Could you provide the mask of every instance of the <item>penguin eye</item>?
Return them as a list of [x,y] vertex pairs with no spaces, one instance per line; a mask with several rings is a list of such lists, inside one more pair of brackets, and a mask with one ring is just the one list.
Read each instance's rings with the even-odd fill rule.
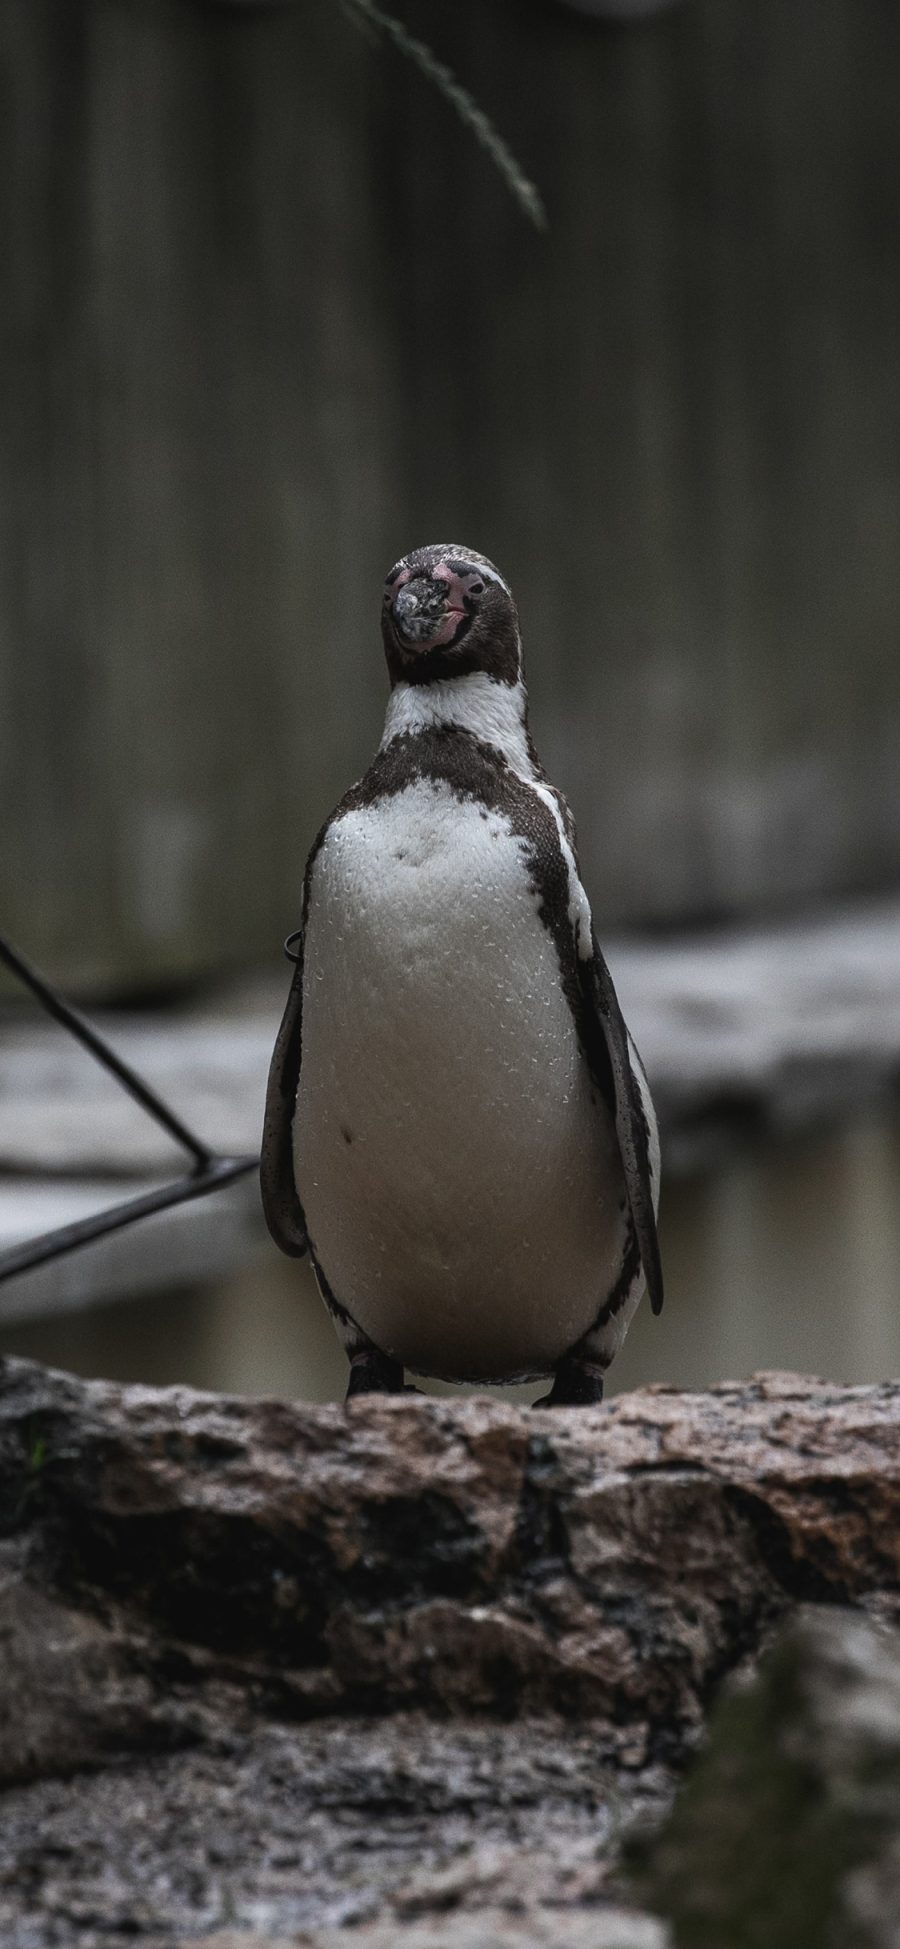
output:
[[467,592],[471,595],[480,595],[484,589],[484,581],[477,579],[469,583]]

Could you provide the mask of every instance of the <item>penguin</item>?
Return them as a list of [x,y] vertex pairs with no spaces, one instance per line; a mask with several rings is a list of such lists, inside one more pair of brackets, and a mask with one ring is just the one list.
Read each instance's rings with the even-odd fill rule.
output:
[[371,765],[323,825],[311,849],[304,876],[301,927],[285,946],[296,966],[269,1073],[261,1161],[262,1204],[273,1240],[291,1257],[309,1252],[319,1287],[351,1363],[347,1395],[404,1391],[406,1372],[479,1384],[551,1378],[542,1405],[586,1405],[602,1400],[604,1377],[645,1289],[657,1314],[664,1295],[656,1225],[660,1166],[658,1132],[647,1080],[596,937],[579,869],[573,815],[541,767],[530,733],[518,615],[508,583],[486,556],[453,543],[412,550],[393,566],[383,589],[382,630],[390,687],[383,737]]

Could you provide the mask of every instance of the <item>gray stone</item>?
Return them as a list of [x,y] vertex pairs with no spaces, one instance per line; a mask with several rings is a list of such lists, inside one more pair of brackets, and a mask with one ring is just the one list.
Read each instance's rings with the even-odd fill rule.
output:
[[[668,1949],[670,1938],[662,1923],[618,1907],[573,1914],[557,1909],[521,1915],[502,1910],[482,1909],[475,1914],[456,1913],[421,1924],[374,1924],[346,1930],[315,1930],[280,1938],[230,1930],[203,1937],[204,1949]],[[178,1949],[187,1949],[189,1938],[182,1938]]]

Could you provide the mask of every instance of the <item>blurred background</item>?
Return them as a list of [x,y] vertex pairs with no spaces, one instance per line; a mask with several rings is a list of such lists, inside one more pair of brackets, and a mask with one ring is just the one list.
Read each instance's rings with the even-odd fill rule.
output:
[[[900,14],[884,0],[687,0],[664,6],[530,0],[396,0],[396,10],[489,114],[546,202],[548,227],[535,230],[449,101],[387,37],[332,0],[0,0],[0,332],[0,770],[3,798],[0,928],[68,992],[216,1148],[256,1149],[268,1058],[288,980],[281,939],[298,924],[303,865],[314,831],[378,743],[386,690],[377,622],[382,575],[406,548],[446,537],[486,551],[513,582],[522,618],[536,742],[574,808],[594,915],[664,1116],[666,1313],[637,1320],[611,1383],[706,1383],[775,1365],[870,1381],[900,1369]],[[252,1180],[0,1285],[0,1348],[110,1376],[337,1399],[346,1367],[308,1273],[267,1243]],[[0,989],[0,1248],[172,1175],[177,1154],[10,981]]]

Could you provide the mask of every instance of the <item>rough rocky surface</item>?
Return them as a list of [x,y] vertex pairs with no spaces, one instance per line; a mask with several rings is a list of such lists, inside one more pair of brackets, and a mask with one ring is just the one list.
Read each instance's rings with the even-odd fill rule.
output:
[[648,1879],[653,1896],[675,1920],[677,1943],[689,1949],[850,1949],[896,1949],[900,1941],[900,1634],[843,1609],[804,1613],[789,1626],[754,1678],[731,1687],[713,1715],[709,1741],[660,1842],[655,1843]]
[[611,1898],[611,1856],[640,1799],[651,1817],[666,1803],[645,1781],[629,1793],[588,1731],[529,1724],[525,1728],[437,1725],[412,1715],[373,1721],[265,1725],[170,1755],[119,1761],[95,1773],[46,1780],[5,1794],[0,1831],[0,1941],[8,1945],[117,1943],[146,1933],[152,1942],[192,1941],[231,1922],[265,1939],[290,1931],[339,1931],[370,1922],[392,1932],[434,1925],[472,1930],[491,1911],[511,1931],[553,1917],[576,1926]]
[[775,1374],[699,1396],[649,1389],[593,1411],[530,1412],[491,1401],[367,1400],[325,1409],[84,1382],[11,1360],[0,1384],[0,1781],[0,1937],[6,1949],[144,1941],[174,1944],[225,1931],[257,1941],[352,1926],[358,1949],[400,1939],[411,1949],[480,1943],[585,1942],[621,1949],[659,1949],[660,1924],[637,1913],[619,1871],[621,1843],[639,1821],[656,1826],[722,1677],[749,1658],[798,1601],[854,1604],[885,1617],[900,1617],[900,1385],[847,1390]]
[[399,1925],[395,1922],[335,1930],[298,1931],[289,1937],[273,1937],[231,1929],[204,1938],[204,1949],[399,1949],[458,1949],[669,1949],[671,1939],[662,1924],[633,1912],[610,1908],[573,1913],[557,1909],[518,1914],[486,1907],[473,1914],[456,1913],[419,1924]]

